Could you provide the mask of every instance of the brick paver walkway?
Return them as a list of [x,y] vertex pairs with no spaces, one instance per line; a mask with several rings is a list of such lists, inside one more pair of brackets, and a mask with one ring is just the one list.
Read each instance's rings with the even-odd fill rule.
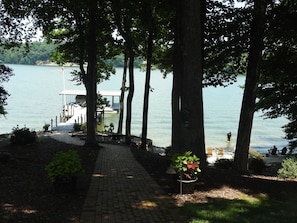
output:
[[83,223],[158,223],[185,222],[179,214],[179,210],[173,203],[173,202],[157,184],[145,170],[134,158],[129,147],[120,145],[104,144],[104,147],[99,150],[97,161],[83,209],[81,219]]

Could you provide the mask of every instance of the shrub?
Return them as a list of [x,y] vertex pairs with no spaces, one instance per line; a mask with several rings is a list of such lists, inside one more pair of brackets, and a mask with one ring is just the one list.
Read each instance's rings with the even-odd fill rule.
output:
[[82,124],[81,127],[81,131],[86,132],[87,132],[87,123],[86,122]]
[[50,124],[46,123],[45,123],[43,127],[44,132],[47,132],[49,130]]
[[37,138],[37,135],[35,131],[30,131],[30,129],[25,127],[20,129],[19,129],[18,125],[17,127],[13,128],[13,131],[11,135],[10,140],[11,144],[16,145],[22,145],[31,144],[35,142]]
[[77,152],[78,151],[72,150],[68,150],[70,151],[64,152],[61,151],[56,153],[53,159],[45,168],[46,171],[51,182],[53,182],[53,183],[58,181],[63,182],[68,182],[75,178],[80,174],[83,173],[83,169],[81,163],[81,161]]
[[248,166],[249,170],[253,173],[261,173],[265,168],[265,164],[263,158],[260,158],[252,157],[248,159]]
[[297,177],[297,158],[295,157],[291,158],[289,158],[285,159],[282,163],[282,165],[281,169],[278,170],[278,176],[282,178],[289,178],[296,179]]
[[231,169],[233,165],[233,162],[235,162],[231,159],[218,159],[214,164],[215,167],[219,169]]

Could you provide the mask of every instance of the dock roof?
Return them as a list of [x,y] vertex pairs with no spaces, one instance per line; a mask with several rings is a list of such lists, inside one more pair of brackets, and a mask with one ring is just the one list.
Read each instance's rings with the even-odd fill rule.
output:
[[[86,95],[86,90],[62,90],[64,91],[60,92],[60,95]],[[119,96],[121,95],[121,91],[105,90],[101,90],[103,91],[98,91],[97,93],[102,95],[103,96]]]

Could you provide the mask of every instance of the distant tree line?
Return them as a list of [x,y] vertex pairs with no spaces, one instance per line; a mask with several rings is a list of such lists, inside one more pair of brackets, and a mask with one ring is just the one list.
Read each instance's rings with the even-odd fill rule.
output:
[[[3,47],[0,47],[0,61],[7,64],[22,64],[29,65],[44,64],[48,63],[52,61],[52,55],[55,50],[57,46],[55,43],[47,43],[46,41],[40,42],[36,41],[29,44],[28,46],[25,44],[20,45],[20,46],[7,49]],[[124,67],[124,56],[125,55],[121,54],[116,56],[112,59],[108,59],[106,62],[115,67]],[[140,67],[143,62],[140,58],[137,58],[134,63],[134,67]]]
[[10,49],[0,48],[0,61],[1,59],[4,63],[15,64],[21,64],[34,65],[38,63],[40,61],[45,61],[49,62],[50,60],[50,54],[55,50],[56,46],[55,44],[51,43],[47,44],[46,42],[31,42],[29,46],[29,52],[25,44],[20,45],[19,47],[15,47]]

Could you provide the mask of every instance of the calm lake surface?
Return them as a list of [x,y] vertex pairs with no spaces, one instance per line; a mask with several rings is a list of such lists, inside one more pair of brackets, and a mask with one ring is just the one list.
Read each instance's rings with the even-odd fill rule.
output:
[[[11,132],[12,128],[17,126],[22,127],[26,126],[31,129],[38,130],[42,130],[42,126],[60,114],[63,103],[63,98],[59,94],[64,88],[65,83],[65,89],[84,89],[84,86],[78,86],[71,81],[72,77],[70,73],[74,68],[68,67],[64,68],[64,73],[60,67],[52,66],[9,65],[13,69],[15,74],[4,86],[11,95],[8,99],[6,109],[8,113],[6,117],[0,116],[0,134],[3,133]],[[231,144],[229,146],[235,145],[243,91],[239,86],[244,85],[245,77],[239,77],[237,83],[225,88],[218,88],[210,87],[203,90],[204,103],[205,129],[206,147],[212,146],[213,147],[226,146],[226,133],[232,132]],[[170,74],[165,80],[159,70],[153,70],[151,78],[151,86],[154,90],[150,94],[148,131],[148,137],[152,139],[155,145],[160,146],[166,146],[170,145],[171,139],[171,97],[172,77]],[[281,127],[286,123],[286,119],[282,118],[272,120],[261,117],[262,113],[255,113],[251,142],[251,146],[255,149],[262,152],[275,145],[280,148],[287,145],[287,141],[283,139],[284,135]],[[133,109],[131,130],[133,135],[140,135],[142,126],[142,114],[145,73],[136,68],[135,73],[135,91],[132,108]],[[122,75],[122,69],[117,69],[115,74],[109,80],[98,85],[98,90],[120,90]],[[107,124],[112,121],[117,128],[117,115],[106,120]]]

